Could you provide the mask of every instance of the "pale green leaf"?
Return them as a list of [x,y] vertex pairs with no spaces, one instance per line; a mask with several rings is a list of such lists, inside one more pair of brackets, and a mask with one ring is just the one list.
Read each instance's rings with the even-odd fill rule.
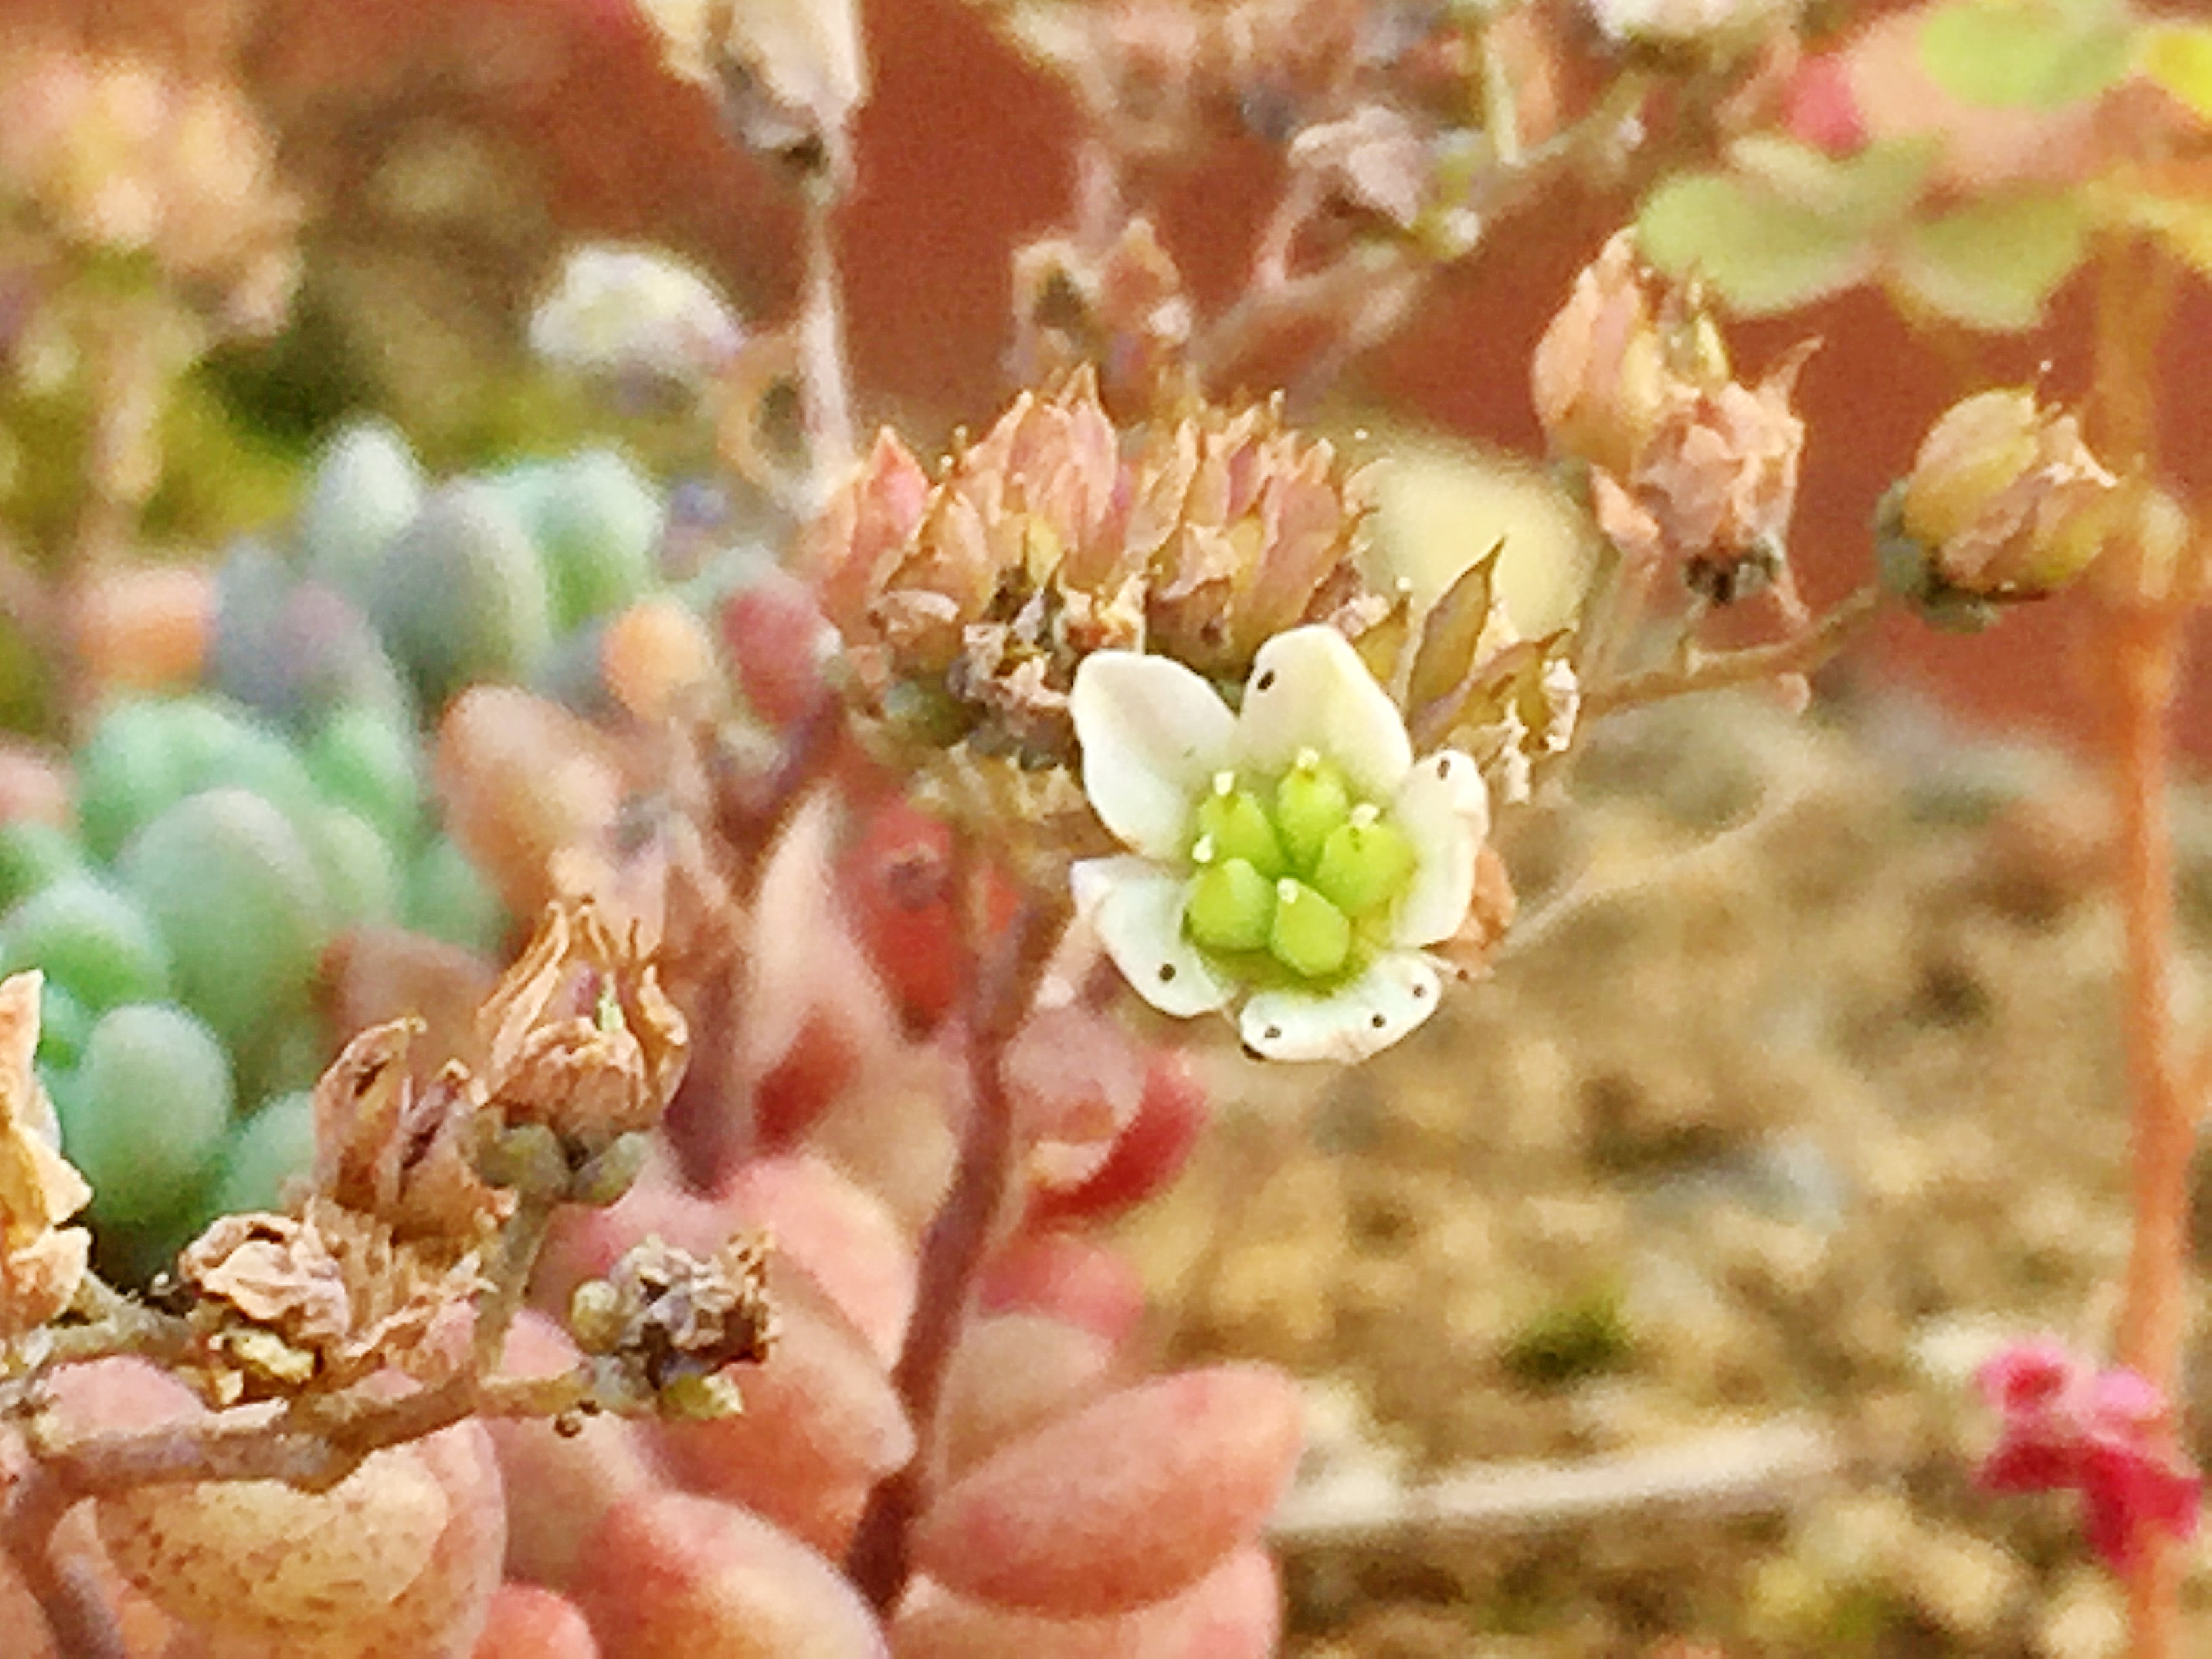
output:
[[1738,140],[1729,147],[1728,157],[1735,168],[1790,204],[1850,227],[1869,230],[1892,223],[1909,210],[1925,186],[1940,145],[1923,135],[1880,142],[1850,157],[1833,157],[1814,148],[1777,134],[1760,134]]
[[1864,278],[1873,266],[1873,243],[1859,228],[1787,200],[1758,183],[1726,173],[1683,174],[1663,182],[1647,196],[1638,217],[1638,248],[1654,266],[1678,278],[1697,275],[1730,310],[1743,315],[1772,314],[1844,290]]
[[1917,39],[1922,64],[1941,88],[1965,102],[1984,106],[2057,110],[2093,100],[2118,82],[2130,70],[2135,37],[2124,21],[2105,5],[2058,3],[2058,0],[1954,0],[1928,15]]
[[1900,241],[1891,272],[1894,283],[1905,295],[1953,321],[1989,331],[2015,331],[2035,326],[2050,296],[2088,253],[2089,214],[2078,199],[2057,193],[2014,196],[1982,202],[1911,227]]

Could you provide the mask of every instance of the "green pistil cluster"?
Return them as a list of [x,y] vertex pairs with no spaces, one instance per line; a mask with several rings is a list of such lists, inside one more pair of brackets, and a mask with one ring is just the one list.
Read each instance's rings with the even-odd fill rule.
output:
[[1221,772],[1195,814],[1190,857],[1195,867],[1186,902],[1186,929],[1194,944],[1211,955],[1274,963],[1298,983],[1327,982],[1357,969],[1384,939],[1391,911],[1411,884],[1418,860],[1413,845],[1376,804],[1355,799],[1340,769],[1310,750],[1271,785]]

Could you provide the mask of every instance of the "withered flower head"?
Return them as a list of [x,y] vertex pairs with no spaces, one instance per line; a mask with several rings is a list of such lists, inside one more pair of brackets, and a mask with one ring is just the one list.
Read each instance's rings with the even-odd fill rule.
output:
[[1662,547],[1680,559],[1689,585],[1716,603],[1726,604],[1784,574],[1783,557],[1796,497],[1805,429],[1791,403],[1796,380],[1811,349],[1809,343],[1791,352],[1754,388],[1731,380],[1710,390],[1674,398],[1637,475],[1641,506],[1656,529]]
[[2046,595],[2079,575],[2103,544],[2097,514],[2112,495],[2117,482],[2087,448],[2074,416],[2042,406],[2029,389],[1981,392],[1951,407],[1925,436],[1896,507],[1896,528],[1918,549],[1918,560],[1893,558],[1898,577],[1916,592],[1923,587],[1981,599],[2031,599]]
[[1302,623],[1324,622],[1354,637],[1387,609],[1362,574],[1367,491],[1328,444],[1291,431],[1271,404],[1231,412],[1209,407],[1117,432],[1085,372],[1046,397],[1024,392],[981,441],[954,453],[934,484],[896,438],[886,433],[867,465],[814,527],[809,541],[828,612],[848,641],[857,693],[901,733],[942,744],[967,738],[979,751],[1016,755],[1030,764],[1066,764],[1074,752],[1066,698],[1080,661],[1098,650],[1146,651],[1170,657],[1217,684],[1241,682],[1265,641]]
[[1539,344],[1532,369],[1533,399],[1554,451],[1587,463],[1600,527],[1631,558],[1679,568],[1690,586],[1717,603],[1728,603],[1765,580],[1784,577],[1784,552],[1795,501],[1805,427],[1791,405],[1796,380],[1813,347],[1809,342],[1789,352],[1754,387],[1735,379],[1717,325],[1692,289],[1663,283],[1638,261],[1631,234],[1622,232],[1578,277],[1574,292]]
[[397,1242],[383,1222],[319,1199],[298,1218],[256,1213],[222,1217],[179,1256],[179,1282],[196,1298],[188,1319],[199,1340],[198,1382],[204,1394],[217,1405],[346,1386],[389,1364],[425,1382],[441,1380],[465,1360],[470,1306],[484,1286],[474,1254],[441,1253]]
[[657,1124],[685,1068],[688,1036],[684,1018],[662,992],[655,969],[639,949],[636,931],[618,940],[588,901],[566,901],[550,906],[529,947],[502,980],[480,1016],[486,1060],[481,1081],[488,1109],[507,1126],[534,1124],[550,1129],[573,1154],[602,1152],[617,1138]]
[[727,1365],[759,1363],[768,1356],[776,1325],[766,1285],[766,1246],[757,1239],[732,1239],[716,1256],[703,1261],[653,1236],[625,1254],[607,1278],[580,1285],[572,1301],[571,1324],[583,1350],[612,1362],[632,1392],[675,1407],[720,1414],[737,1407],[733,1393],[716,1376]]
[[375,1026],[356,1036],[319,1079],[313,1093],[316,1153],[313,1185],[317,1194],[362,1216],[376,1218],[403,1238],[441,1239],[465,1245],[502,1220],[511,1200],[477,1177],[470,1158],[471,1122],[483,1107],[480,1089],[459,1066],[449,1066],[427,1086],[416,1084],[409,1069],[407,1055],[422,1023],[409,1018]]
[[58,1132],[53,1112],[32,1067],[39,1032],[41,975],[33,970],[0,981],[0,1343],[26,1334],[68,1309],[88,1262],[89,1237],[84,1229],[60,1225],[91,1200],[91,1188],[58,1149]]

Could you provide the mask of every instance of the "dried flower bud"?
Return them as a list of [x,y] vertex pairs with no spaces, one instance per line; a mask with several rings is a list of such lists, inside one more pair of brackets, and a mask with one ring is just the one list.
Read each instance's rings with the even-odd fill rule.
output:
[[356,1035],[319,1080],[313,1095],[316,1145],[315,1190],[333,1203],[385,1223],[401,1238],[439,1239],[465,1246],[502,1220],[511,1201],[477,1178],[470,1155],[474,1121],[483,1109],[481,1091],[460,1066],[450,1066],[427,1086],[414,1082],[407,1056],[422,1024],[404,1018]]
[[688,1037],[684,1018],[662,993],[654,967],[641,957],[635,934],[618,942],[587,901],[550,906],[534,939],[485,1006],[482,1018],[486,1054],[483,1083],[489,1109],[507,1125],[544,1124],[560,1138],[574,1170],[624,1135],[657,1124],[685,1068]]
[[1812,349],[1809,342],[1787,354],[1754,388],[1735,380],[1716,322],[1690,289],[1664,287],[1636,260],[1631,234],[1622,232],[1579,276],[1573,294],[1540,343],[1531,374],[1536,408],[1554,450],[1589,464],[1593,503],[1601,529],[1630,558],[1679,568],[1687,586],[1711,602],[1724,605],[1787,574],[1784,554],[1796,495],[1805,428],[1791,405],[1796,380]]
[[844,174],[849,164],[848,128],[868,88],[858,0],[641,0],[640,9],[661,39],[665,64],[671,72],[717,93],[732,130],[753,149],[786,161],[803,176]]
[[694,1415],[689,1408],[714,1402],[725,1413],[731,1405],[701,1391],[726,1365],[762,1363],[774,1339],[775,1322],[766,1285],[766,1247],[757,1239],[734,1239],[712,1259],[702,1260],[653,1237],[625,1253],[605,1279],[586,1282],[571,1298],[571,1328],[584,1351],[614,1362],[632,1389]]
[[89,1254],[89,1235],[82,1229],[59,1225],[91,1200],[91,1188],[58,1151],[58,1128],[52,1108],[32,1067],[39,1035],[41,975],[34,971],[11,975],[0,984],[0,1344],[21,1336],[54,1318],[69,1307],[84,1273]]
[[1658,428],[1665,409],[1668,355],[1657,332],[1651,277],[1637,259],[1632,234],[1625,231],[1611,239],[1595,261],[1577,276],[1571,295],[1538,343],[1532,362],[1532,392],[1536,411],[1552,449],[1626,480]]
[[694,386],[717,372],[735,354],[744,329],[720,294],[696,269],[658,251],[593,243],[574,250],[565,258],[555,283],[532,313],[528,331],[532,348],[541,358],[569,370],[599,375]]
[[1688,585],[1712,602],[1724,605],[1784,576],[1784,551],[1795,503],[1805,429],[1791,403],[1796,380],[1812,348],[1810,342],[1788,354],[1754,389],[1731,380],[1691,395],[1676,395],[1636,475],[1640,504],[1657,529],[1661,545],[1680,561]]
[[1692,47],[1725,48],[1749,45],[1763,33],[1791,26],[1802,7],[1802,0],[1584,0],[1585,9],[1606,40],[1615,44],[1665,49]]
[[2103,544],[2098,514],[2117,483],[2085,447],[2075,416],[2043,407],[2031,391],[2015,388],[1980,392],[1953,406],[1928,433],[1894,507],[1894,535],[1885,535],[1885,572],[1893,586],[1926,604],[1953,598],[1997,601],[2042,598],[2077,578]]
[[446,1376],[465,1355],[469,1309],[483,1285],[475,1257],[397,1243],[382,1222],[319,1199],[299,1218],[258,1212],[220,1218],[178,1258],[178,1280],[196,1299],[189,1318],[199,1340],[199,1386],[217,1406],[346,1385],[389,1364],[426,1382]]

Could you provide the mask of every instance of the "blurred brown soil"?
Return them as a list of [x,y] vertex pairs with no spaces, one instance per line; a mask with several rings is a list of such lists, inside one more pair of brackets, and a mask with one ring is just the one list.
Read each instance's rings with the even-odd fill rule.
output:
[[[1749,1516],[1633,1507],[1548,1528],[1428,1527],[1289,1553],[1294,1654],[1313,1659],[1647,1655],[2094,1656],[2114,1652],[2116,1594],[2080,1551],[2067,1498],[1991,1499],[1971,1486],[1972,1460],[1989,1433],[1969,1382],[1976,1355],[2000,1335],[2052,1330],[2102,1350],[2127,1241],[2123,1083],[2112,1012],[2118,927],[2099,884],[2104,813],[2087,781],[2049,752],[1966,744],[1927,713],[1888,698],[1805,724],[1752,698],[1698,699],[1614,731],[1587,758],[1571,809],[1526,811],[1508,836],[1529,915],[1584,892],[1385,1064],[1313,1080],[1301,1107],[1250,1068],[1229,1074],[1235,1110],[1202,1167],[1132,1234],[1173,1316],[1174,1351],[1267,1356],[1316,1381],[1323,1449],[1384,1483],[1519,1458],[1571,1467],[1765,1424],[1805,1424],[1832,1442],[1841,1471],[1794,1502],[1753,1501]],[[2212,938],[2212,806],[2185,803],[2183,902],[2196,946]],[[2195,1642],[2212,1652],[2201,1568]]]

